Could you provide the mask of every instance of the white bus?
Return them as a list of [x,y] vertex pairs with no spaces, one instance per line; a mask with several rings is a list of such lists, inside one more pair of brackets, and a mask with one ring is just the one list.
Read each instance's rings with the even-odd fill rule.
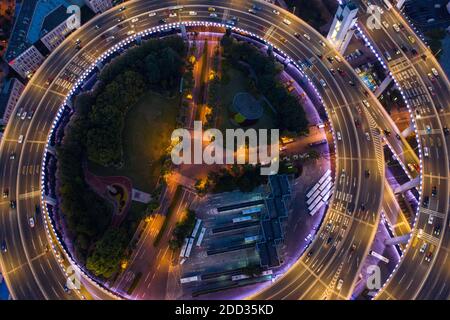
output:
[[371,255],[376,258],[386,263],[389,263],[389,259],[387,259],[387,258],[372,250],[370,251],[370,255]]
[[184,256],[184,257],[188,258],[190,255],[194,241],[194,238],[189,238],[189,242],[185,253]]
[[196,246],[199,247],[200,247],[206,231],[206,229],[207,228],[203,227],[197,240]]
[[184,284],[192,282],[196,282],[200,280],[199,276],[193,276],[189,277],[181,278],[180,281],[181,284]]

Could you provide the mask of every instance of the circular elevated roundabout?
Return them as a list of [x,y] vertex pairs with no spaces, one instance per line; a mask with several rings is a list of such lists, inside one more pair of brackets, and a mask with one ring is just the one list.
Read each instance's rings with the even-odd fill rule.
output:
[[[325,55],[340,55],[323,37],[299,18],[267,2],[257,1],[262,9],[256,16],[247,11],[255,1],[241,1],[237,4],[224,0],[211,2],[206,0],[186,1],[176,18],[168,18],[162,23],[161,19],[167,15],[167,11],[178,5],[177,1],[128,1],[124,12],[115,7],[96,17],[69,36],[45,61],[27,85],[17,105],[26,110],[33,106],[36,112],[30,122],[21,121],[16,117],[11,118],[2,141],[0,154],[3,167],[3,184],[17,200],[16,212],[1,216],[2,231],[8,244],[8,253],[0,258],[1,266],[13,299],[82,299],[87,296],[97,299],[122,299],[118,295],[92,280],[64,249],[47,213],[42,170],[47,153],[52,152],[48,139],[71,95],[98,63],[117,50],[143,38],[170,29],[182,29],[194,26],[228,27],[235,32],[272,46],[277,53],[290,59],[292,64],[301,70],[297,62],[313,57],[319,52]],[[248,298],[268,299],[349,299],[376,232],[379,223],[384,184],[384,163],[381,137],[373,120],[364,107],[361,114],[356,106],[365,100],[378,109],[382,107],[373,95],[366,97],[361,89],[363,85],[354,71],[344,60],[340,67],[358,82],[353,87],[344,78],[332,76],[324,61],[319,60],[304,75],[308,78],[326,109],[333,131],[341,133],[341,140],[336,140],[335,189],[321,228],[341,215],[350,218],[348,226],[337,225],[344,230],[338,244],[332,250],[324,246],[326,239],[315,238],[302,257],[271,285]],[[45,223],[28,232],[27,214],[34,209],[39,198]],[[63,286],[73,271],[82,274],[82,289],[68,295]],[[84,70],[71,88],[61,86],[57,80],[74,67]],[[344,280],[340,292],[335,292],[333,284],[338,277]],[[311,40],[299,39],[293,35],[297,32],[310,34]],[[239,18],[236,26],[227,25],[227,20],[233,16]],[[352,195],[351,202],[339,199],[335,194]],[[83,46],[80,50],[76,50],[75,39],[80,39]],[[211,16],[208,7],[215,6],[217,17]],[[34,174],[23,173],[23,167],[35,169]],[[23,144],[17,144],[18,135],[24,135]],[[16,161],[10,161],[9,154],[16,152]],[[119,23],[126,27],[117,29],[119,16],[124,20]],[[107,37],[112,31],[116,37],[111,41]],[[369,179],[364,175],[368,168],[372,173]],[[288,25],[282,21],[285,16],[292,22]],[[52,253],[45,254],[49,242]],[[282,13],[278,16],[272,12],[275,8]],[[131,24],[133,18],[139,18],[139,22]],[[188,11],[196,11],[197,15],[189,15]],[[369,133],[371,139],[366,139],[365,132]],[[319,84],[323,78],[327,86]],[[358,246],[351,251],[354,242]],[[129,30],[136,31],[130,36]],[[365,210],[358,209],[364,204]],[[305,253],[314,252],[312,256]]]

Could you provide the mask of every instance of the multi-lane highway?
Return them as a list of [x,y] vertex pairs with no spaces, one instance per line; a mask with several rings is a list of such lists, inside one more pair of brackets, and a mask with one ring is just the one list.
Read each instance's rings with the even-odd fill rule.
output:
[[[387,61],[390,70],[405,94],[405,98],[409,105],[416,124],[418,136],[421,144],[422,164],[422,202],[416,222],[414,236],[398,268],[378,296],[379,299],[447,299],[450,295],[448,267],[450,263],[448,252],[450,245],[450,236],[448,230],[449,160],[448,156],[449,140],[443,129],[449,127],[449,110],[450,86],[445,73],[430,51],[419,38],[401,14],[393,9],[387,10],[380,1],[370,1],[384,9],[381,15],[381,24],[379,29],[364,28],[383,57],[387,57],[387,53],[391,56],[391,60]],[[361,12],[366,12],[366,3],[360,1]],[[367,16],[361,20],[362,27]]]
[[[392,122],[385,119],[382,107],[373,95],[366,96],[362,84],[352,69],[345,61],[329,63],[325,58],[339,55],[319,34],[297,17],[268,3],[259,1],[214,1],[216,18],[210,15],[211,2],[206,0],[166,1],[162,3],[156,1],[129,1],[122,12],[114,8],[95,18],[73,34],[50,55],[28,84],[16,108],[36,111],[32,120],[22,120],[14,115],[7,127],[0,148],[0,161],[3,171],[1,187],[9,189],[10,198],[17,201],[16,209],[10,209],[8,201],[2,201],[0,209],[1,220],[0,241],[6,241],[8,250],[0,255],[0,265],[13,297],[17,299],[66,299],[81,297],[74,292],[68,295],[63,288],[66,278],[52,252],[46,250],[47,240],[42,217],[36,217],[36,226],[32,229],[27,222],[40,198],[40,167],[48,134],[57,111],[76,79],[108,48],[128,37],[129,30],[139,32],[156,25],[164,18],[169,23],[196,21],[224,23],[233,17],[238,17],[237,27],[253,33],[282,49],[294,61],[314,60],[312,67],[304,70],[317,88],[326,106],[335,134],[339,133],[340,139],[336,139],[337,154],[335,191],[326,216],[318,235],[304,255],[288,272],[267,289],[257,294],[255,298],[292,299],[349,298],[378,226],[384,183],[384,162],[379,128],[397,132]],[[442,126],[436,114],[430,111],[421,116],[422,122],[429,116],[433,132],[425,137],[430,146],[430,161],[424,163],[425,180],[430,180],[439,185],[438,197],[429,200],[433,210],[440,195],[448,194],[448,182],[435,177],[437,171],[431,166],[446,167],[438,173],[448,173],[448,153],[436,153],[445,142],[442,135],[437,132]],[[414,154],[405,141],[390,137],[388,141],[399,154],[406,150],[408,155],[414,159]],[[168,18],[168,8],[179,4],[185,7],[176,17]],[[110,298],[101,290],[90,284],[89,290],[94,298]],[[330,73],[330,67],[343,69],[352,79]],[[436,66],[442,76],[438,81],[444,78],[442,90],[448,94],[448,83],[442,70]],[[442,202],[435,212],[447,213],[449,205]],[[247,11],[256,2],[260,8],[255,15]],[[81,40],[82,50],[76,50],[75,38]],[[436,254],[445,260],[447,256],[436,249]],[[447,160],[434,165],[437,156]],[[419,123],[419,130],[425,130],[426,122]],[[367,100],[372,107],[365,107],[363,100]],[[24,136],[23,143],[17,143],[20,135]],[[124,27],[117,28],[119,17]],[[342,283],[340,290],[336,289],[338,282]],[[425,195],[432,190],[424,188]],[[388,297],[395,294],[389,289]],[[195,11],[197,15],[191,15],[188,11]],[[16,159],[9,159],[13,152]],[[441,112],[441,118],[449,115]],[[442,228],[447,228],[443,219]],[[140,20],[131,23],[136,17]]]

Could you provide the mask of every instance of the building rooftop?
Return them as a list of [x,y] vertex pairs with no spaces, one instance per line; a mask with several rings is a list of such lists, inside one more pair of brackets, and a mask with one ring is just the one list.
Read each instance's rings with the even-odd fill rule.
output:
[[[46,22],[48,27],[52,24],[58,25],[57,20],[57,16],[52,14],[55,10],[61,10],[60,7],[63,6],[65,11],[68,6],[73,5],[84,6],[84,0],[24,0],[16,5],[15,23],[12,31],[11,36],[5,56],[5,59],[8,63],[25,51],[41,38],[44,25]],[[60,24],[63,20],[62,16],[59,22]],[[49,21],[46,18],[50,15]],[[64,16],[67,17],[66,12]]]

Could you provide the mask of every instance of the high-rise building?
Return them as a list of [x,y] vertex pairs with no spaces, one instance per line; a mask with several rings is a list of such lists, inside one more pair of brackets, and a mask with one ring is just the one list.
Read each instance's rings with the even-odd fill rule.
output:
[[24,85],[17,79],[13,78],[6,81],[2,91],[0,93],[0,118],[1,116],[0,124],[6,124],[12,113],[17,103],[24,88]]
[[85,2],[90,9],[96,13],[104,12],[113,6],[113,0],[85,0]]
[[18,74],[25,78],[27,77],[30,78],[33,74],[39,67],[44,60],[44,56],[40,52],[34,45],[30,47],[18,56],[8,63]]
[[327,37],[330,42],[333,43],[337,50],[343,53],[345,50],[355,30],[352,29],[356,22],[358,9],[356,5],[350,1],[339,5],[338,9],[336,13],[329,32]]
[[60,6],[47,15],[43,22],[42,27],[42,31],[45,35],[41,39],[42,43],[46,46],[49,51],[53,51],[58,45],[62,43],[67,35],[74,30],[76,23],[77,25],[76,18],[77,20],[76,14],[71,14],[67,12],[67,8],[64,6]]

